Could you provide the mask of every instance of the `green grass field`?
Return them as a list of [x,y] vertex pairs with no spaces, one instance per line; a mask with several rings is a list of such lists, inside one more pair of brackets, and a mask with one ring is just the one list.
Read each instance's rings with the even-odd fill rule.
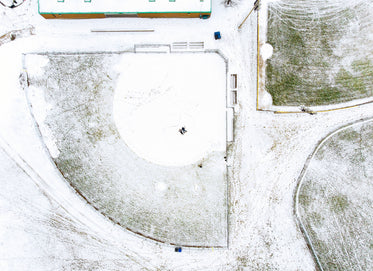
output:
[[373,32],[373,4],[368,0],[355,1],[351,4],[347,2],[325,1],[290,1],[286,0],[275,2],[269,5],[268,19],[267,42],[274,47],[273,56],[266,63],[266,90],[272,95],[273,105],[291,105],[295,106],[304,105],[310,106],[334,104],[373,96],[373,50],[372,37],[368,34]]

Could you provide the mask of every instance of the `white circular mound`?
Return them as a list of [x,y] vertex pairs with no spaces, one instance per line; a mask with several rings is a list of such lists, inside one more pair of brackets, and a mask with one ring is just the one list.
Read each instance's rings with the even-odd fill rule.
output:
[[[214,54],[125,54],[118,68],[120,73],[114,97],[114,121],[123,140],[138,156],[153,163],[170,166],[182,166],[194,163],[200,160],[212,151],[224,151],[226,146],[225,115],[225,64],[219,56]],[[183,126],[186,130],[185,134],[179,133]],[[206,69],[206,66],[213,69]]]
[[273,52],[273,48],[271,44],[267,43],[266,43],[262,46],[261,50],[261,54],[264,61],[268,59],[272,56]]

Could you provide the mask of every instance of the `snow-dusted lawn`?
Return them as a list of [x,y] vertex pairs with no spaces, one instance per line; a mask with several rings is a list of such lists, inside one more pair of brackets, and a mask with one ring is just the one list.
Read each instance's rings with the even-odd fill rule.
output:
[[[227,198],[225,109],[226,105],[226,65],[218,54],[162,54],[106,53],[96,54],[25,55],[29,86],[27,92],[34,116],[49,152],[61,173],[79,193],[99,211],[130,230],[163,242],[191,246],[227,246]],[[187,131],[183,136],[178,130],[184,126]]]
[[265,80],[265,89],[271,94],[274,105],[290,105],[297,106],[301,105],[314,106],[340,103],[372,96],[373,68],[373,52],[372,48],[373,38],[371,34],[373,30],[373,6],[370,0],[348,1],[331,0],[323,1],[314,0],[305,1],[281,0],[269,3],[268,10],[267,41],[273,48],[273,55],[266,61]]
[[308,167],[307,172],[300,187],[298,207],[301,218],[322,266],[326,270],[371,270],[373,266],[372,260],[373,254],[372,245],[373,223],[372,219],[373,209],[373,121],[360,123],[339,132],[323,142]]

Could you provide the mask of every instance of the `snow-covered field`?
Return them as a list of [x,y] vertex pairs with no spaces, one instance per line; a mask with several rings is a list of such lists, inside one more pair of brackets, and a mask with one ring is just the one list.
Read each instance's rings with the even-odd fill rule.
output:
[[[293,212],[293,194],[297,184],[297,179],[309,155],[321,139],[331,132],[344,125],[373,115],[373,105],[366,105],[341,111],[312,115],[277,114],[256,111],[257,29],[256,13],[252,13],[240,32],[236,29],[252,7],[252,3],[244,1],[233,1],[235,5],[227,7],[220,1],[213,1],[212,17],[208,20],[190,19],[144,19],[64,20],[46,21],[37,14],[37,1],[31,0],[16,9],[6,9],[0,6],[0,35],[30,26],[34,27],[34,35],[26,37],[21,36],[0,46],[0,91],[0,139],[2,168],[0,198],[0,270],[315,270],[315,263],[295,220]],[[25,93],[19,79],[23,67],[22,54],[37,52],[108,52],[133,50],[135,44],[168,44],[191,41],[204,43],[204,49],[216,49],[228,59],[228,73],[238,74],[238,104],[235,116],[235,140],[228,148],[228,172],[229,176],[228,203],[228,249],[192,249],[184,248],[182,253],[175,253],[173,247],[142,238],[112,223],[79,197],[62,178],[42,144],[28,106]],[[155,29],[150,33],[90,33],[91,28],[108,29]],[[223,38],[215,41],[212,34],[220,30]]]
[[372,232],[373,198],[373,129],[372,120],[356,124],[343,129],[332,135],[322,142],[307,168],[307,171],[301,182],[298,194],[297,208],[302,222],[307,232],[318,259],[323,269],[328,270],[371,270],[373,266]]
[[[268,5],[268,24],[263,26],[262,35],[266,37],[266,42],[273,47],[273,55],[266,60],[265,77],[265,89],[271,94],[274,106],[298,106],[303,105],[312,106],[336,104],[354,100],[372,97],[373,66],[373,24],[372,20],[373,14],[373,6],[370,0],[348,1],[331,0],[323,1],[314,0],[310,1],[287,1],[276,1]],[[263,11],[261,16],[266,16]],[[268,51],[263,47],[263,52]]]
[[[227,247],[227,193],[226,148],[226,66],[224,61],[218,54],[174,53],[170,54],[150,53],[106,53],[102,54],[90,54],[26,55],[24,61],[28,100],[42,137],[59,171],[82,196],[100,212],[122,226],[134,232],[166,243],[186,246]],[[185,134],[178,132],[185,126]]]

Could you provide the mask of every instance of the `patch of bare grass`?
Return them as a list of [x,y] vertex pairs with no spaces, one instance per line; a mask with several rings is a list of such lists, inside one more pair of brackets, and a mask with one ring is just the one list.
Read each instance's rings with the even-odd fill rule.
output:
[[373,30],[373,20],[367,21],[373,14],[373,8],[369,1],[360,1],[351,6],[347,2],[319,1],[284,1],[275,2],[269,5],[267,40],[274,48],[273,55],[266,63],[266,89],[272,96],[274,105],[305,105],[309,106],[333,104],[373,96],[373,59],[372,42],[369,35]]
[[372,240],[373,232],[373,181],[373,123],[369,122],[343,130],[326,141],[320,149],[322,155],[316,154],[309,166],[299,191],[299,199],[297,203],[303,223],[311,239],[312,244],[322,265],[325,270],[371,270],[373,266],[370,260],[373,256]]

